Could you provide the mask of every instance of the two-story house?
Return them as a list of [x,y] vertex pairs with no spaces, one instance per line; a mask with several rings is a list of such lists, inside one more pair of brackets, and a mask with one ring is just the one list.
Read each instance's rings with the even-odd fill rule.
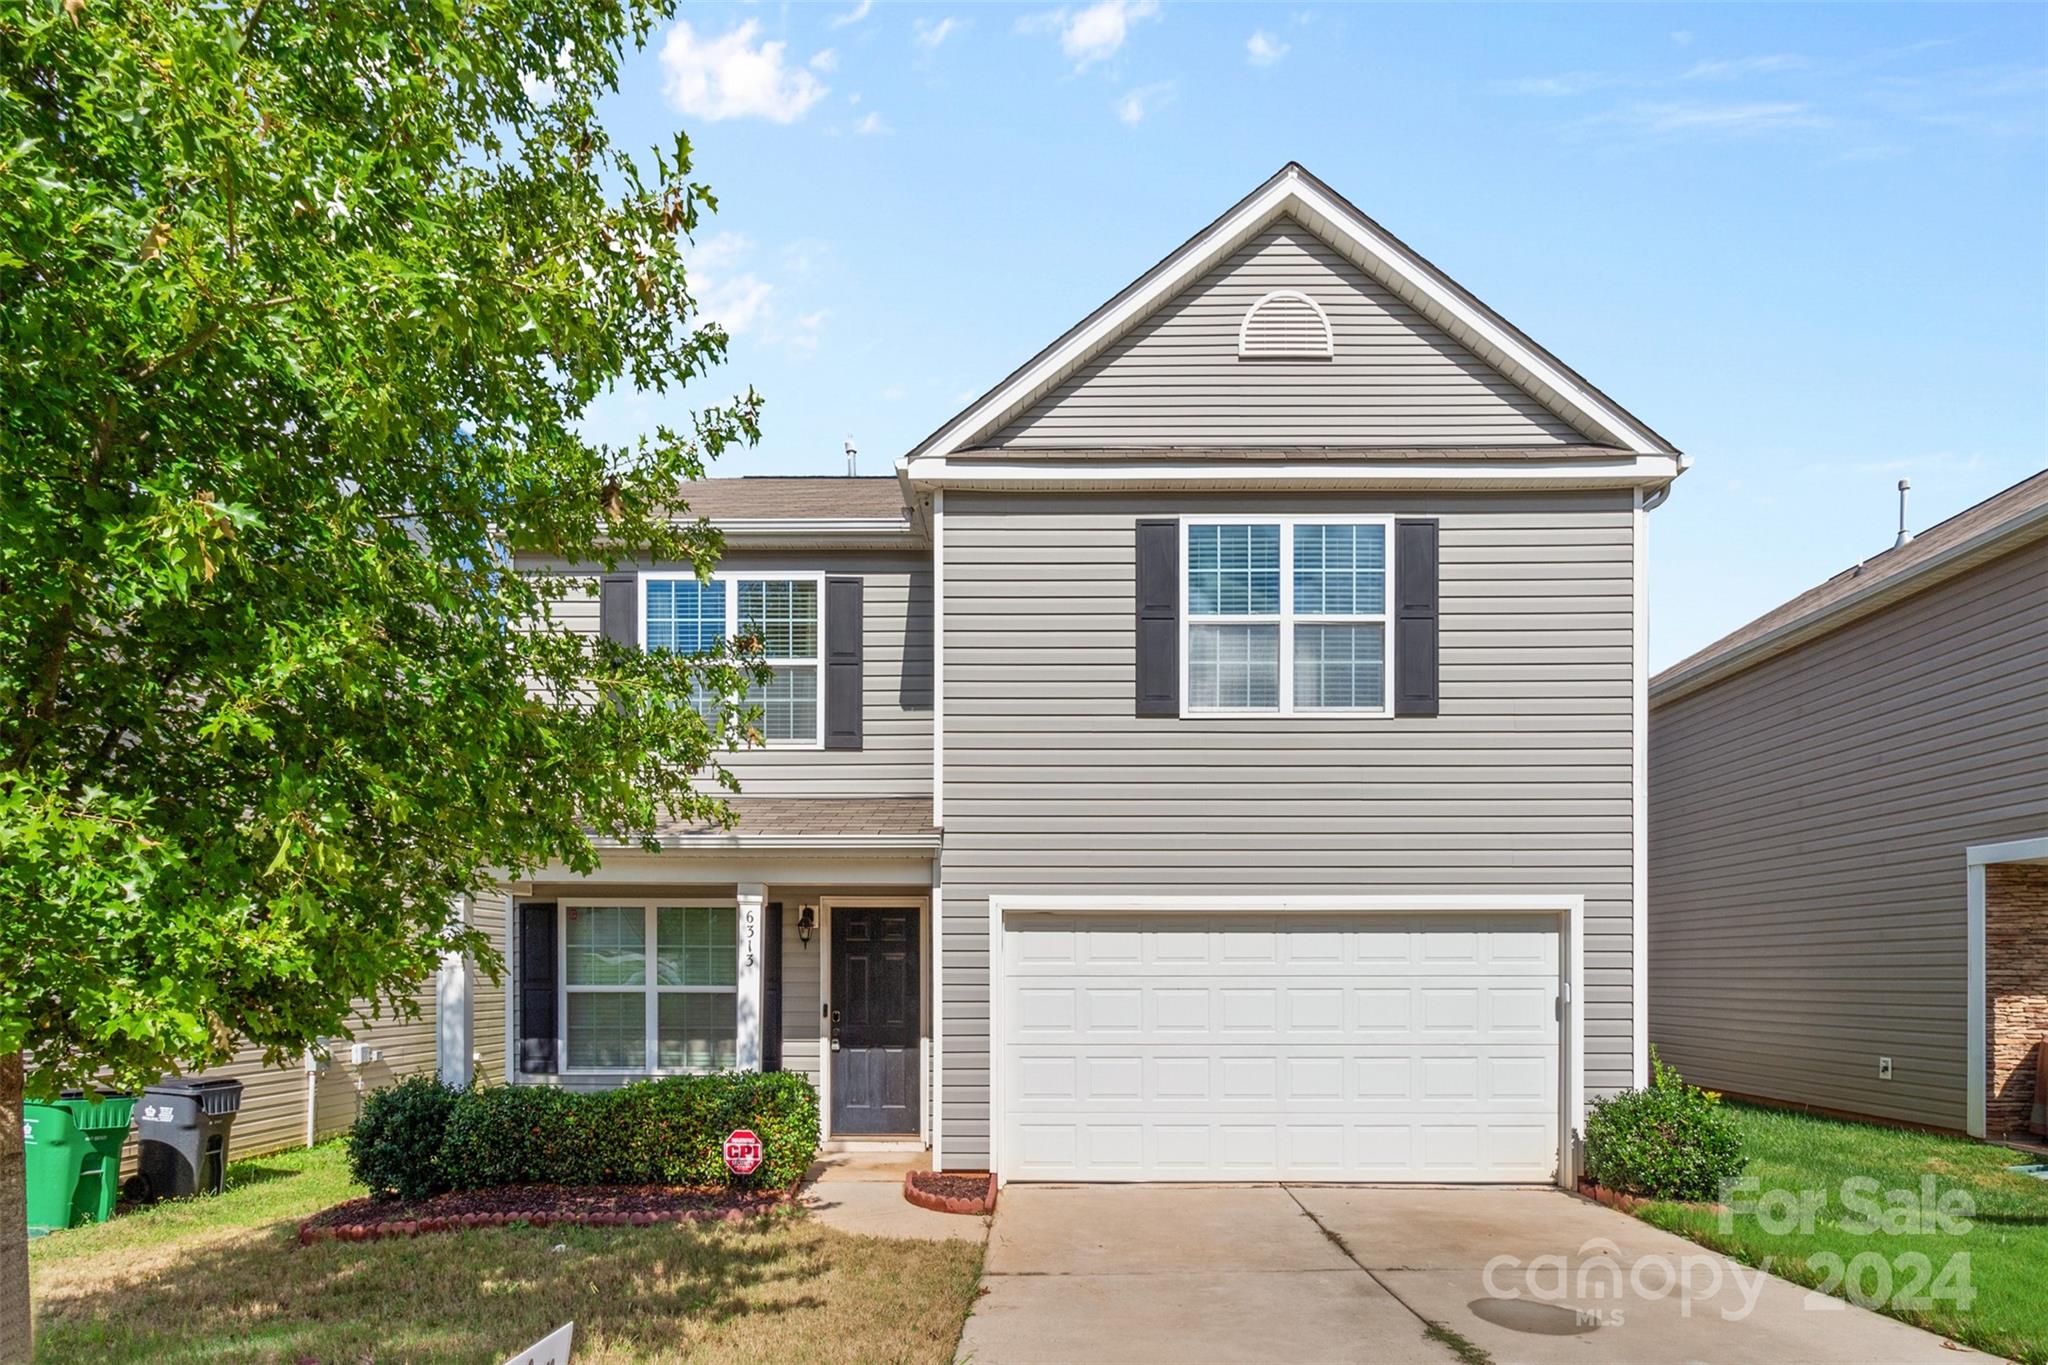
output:
[[648,1074],[738,1066],[802,1070],[821,1088],[828,1137],[928,1145],[938,1168],[997,1170],[1005,1179],[1570,1181],[1586,1100],[1644,1079],[1644,519],[1682,467],[1670,444],[1299,166],[1289,165],[905,455],[892,478],[718,479],[683,490],[690,507],[724,527],[729,553],[710,583],[658,563],[605,577],[581,624],[653,648],[700,648],[747,624],[766,640],[776,677],[760,694],[766,744],[731,760],[743,783],[736,830],[661,829],[661,852],[616,848],[593,876],[550,875],[507,888],[509,1082],[603,1087]]

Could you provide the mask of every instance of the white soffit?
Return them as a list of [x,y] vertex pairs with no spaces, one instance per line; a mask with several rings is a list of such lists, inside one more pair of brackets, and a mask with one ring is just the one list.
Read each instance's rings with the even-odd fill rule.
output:
[[1278,218],[1297,221],[1593,441],[1640,455],[1672,455],[1676,449],[1328,188],[1296,163],[1290,165],[912,450],[909,461],[958,453],[996,432],[1186,286],[1223,261]]

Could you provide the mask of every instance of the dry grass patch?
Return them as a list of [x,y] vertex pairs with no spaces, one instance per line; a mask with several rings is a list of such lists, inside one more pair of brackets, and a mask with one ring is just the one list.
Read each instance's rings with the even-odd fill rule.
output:
[[972,1243],[851,1238],[791,1213],[747,1225],[672,1225],[638,1229],[485,1229],[368,1243],[295,1243],[295,1219],[354,1190],[332,1188],[340,1154],[327,1151],[269,1184],[298,1183],[321,1190],[310,1207],[295,1208],[290,1185],[236,1205],[235,1195],[175,1207],[176,1235],[152,1224],[158,1212],[44,1239],[36,1248],[34,1272],[39,1361],[497,1361],[568,1319],[578,1322],[578,1363],[605,1361],[950,1361],[978,1283],[982,1248]]

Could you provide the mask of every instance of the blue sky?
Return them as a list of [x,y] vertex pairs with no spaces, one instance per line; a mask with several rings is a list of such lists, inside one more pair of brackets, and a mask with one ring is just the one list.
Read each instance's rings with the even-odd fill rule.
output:
[[1914,481],[1913,524],[1922,528],[2048,465],[2048,6],[1234,6],[1118,0],[1051,6],[844,4],[691,6],[630,61],[606,122],[629,148],[688,130],[722,206],[693,253],[701,297],[734,334],[726,370],[678,396],[613,395],[592,415],[593,434],[620,440],[750,382],[768,399],[764,442],[718,472],[839,473],[849,435],[868,473],[886,472],[897,456],[1278,168],[1296,158],[1696,458],[1652,527],[1653,663],[1660,667],[1891,542],[1898,477]]

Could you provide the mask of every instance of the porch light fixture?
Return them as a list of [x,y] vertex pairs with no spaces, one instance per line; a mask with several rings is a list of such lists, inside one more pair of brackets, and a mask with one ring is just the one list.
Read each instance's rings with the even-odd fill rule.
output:
[[804,905],[800,908],[796,923],[799,940],[807,948],[816,925],[817,915],[816,906]]

